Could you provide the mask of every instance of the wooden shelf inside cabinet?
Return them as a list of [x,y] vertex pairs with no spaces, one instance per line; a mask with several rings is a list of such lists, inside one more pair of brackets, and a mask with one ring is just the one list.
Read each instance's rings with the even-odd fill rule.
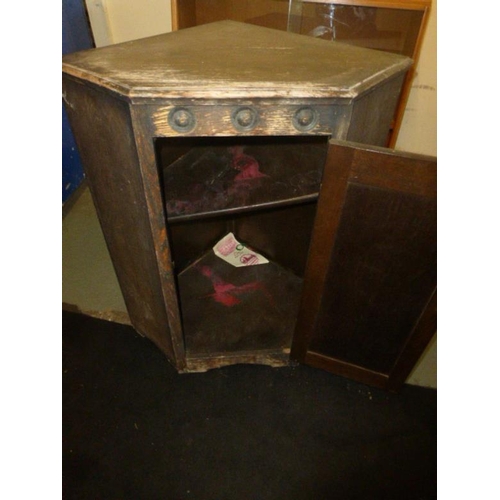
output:
[[162,167],[164,191],[168,221],[172,223],[212,216],[220,216],[308,202],[317,199],[327,150],[326,138],[317,137],[293,138],[280,138],[212,139],[208,141],[199,139],[194,147],[174,162]]
[[244,267],[235,267],[220,258],[211,249],[178,276],[179,295],[183,320],[187,358],[227,355],[228,356],[251,352],[274,351],[278,353],[289,352],[302,288],[302,279],[278,264],[274,262]]

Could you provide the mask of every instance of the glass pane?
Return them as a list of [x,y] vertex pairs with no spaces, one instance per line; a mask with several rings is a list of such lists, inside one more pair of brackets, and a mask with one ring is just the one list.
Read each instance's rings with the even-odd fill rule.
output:
[[[311,3],[291,0],[289,30],[328,40],[336,40],[354,45],[405,55],[410,57],[413,55],[424,11],[366,7],[325,3]],[[302,3],[302,9],[294,5]],[[301,12],[300,21],[298,18]]]
[[254,0],[250,1],[236,0],[176,0],[179,29],[228,19],[232,20],[287,31],[287,26],[289,0]]

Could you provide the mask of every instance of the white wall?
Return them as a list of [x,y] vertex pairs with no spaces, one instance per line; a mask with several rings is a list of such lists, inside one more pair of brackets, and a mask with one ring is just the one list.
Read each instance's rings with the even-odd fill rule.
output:
[[87,7],[97,47],[108,45],[159,34],[171,31],[171,4],[169,0],[86,0]]
[[424,37],[419,61],[416,68],[416,76],[414,80],[395,149],[437,156],[437,0],[433,0],[426,31]]

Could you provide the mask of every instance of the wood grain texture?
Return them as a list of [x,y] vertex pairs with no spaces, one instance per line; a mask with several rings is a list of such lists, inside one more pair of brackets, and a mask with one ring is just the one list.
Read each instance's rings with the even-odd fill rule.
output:
[[390,373],[406,341],[435,287],[436,277],[435,200],[387,189],[349,182],[340,225],[326,278],[330,286],[324,291],[313,338],[310,345],[310,350],[381,373]]
[[303,277],[305,272],[314,221],[316,213],[316,202],[301,204],[239,216],[234,218],[234,228],[237,234],[244,240],[250,242],[265,253],[267,257],[277,262],[284,267],[291,270],[299,276]]
[[[351,181],[360,184],[382,188],[425,197],[437,197],[437,186],[435,176],[429,176],[428,172],[436,167],[436,161],[435,157],[402,152],[370,146],[361,147],[356,146],[358,151],[364,150],[364,156],[357,156],[353,162],[352,167]],[[406,164],[402,168],[402,160],[406,160]],[[369,153],[369,162],[365,160]]]
[[178,283],[187,357],[235,355],[242,352],[279,351],[290,347],[301,288],[302,280],[298,277],[275,262],[237,268],[222,260],[210,248],[206,253],[178,276]]
[[233,354],[217,355],[212,355],[204,357],[187,357],[186,367],[179,372],[186,373],[205,372],[211,369],[237,364],[255,364],[264,365],[272,367],[281,367],[290,365],[289,350],[285,349],[276,351],[264,351],[266,350],[247,352],[241,352]]
[[[195,140],[191,151],[180,159],[163,167],[164,195],[169,222],[218,216],[247,212],[254,212],[284,206],[294,205],[317,199],[326,155],[326,138],[303,138],[275,137],[241,138],[234,138]],[[165,148],[170,141],[165,140]]]
[[[367,383],[395,389],[401,385],[434,333],[436,326],[435,290],[436,282],[436,159],[415,154],[400,154],[395,151],[357,144],[332,141],[318,204],[318,212],[304,287],[304,294],[291,353],[294,358]],[[330,220],[318,222],[323,211],[329,209],[331,214]]]
[[132,324],[136,330],[156,343],[174,365],[177,361],[174,348],[158,270],[156,249],[149,221],[150,216],[148,204],[144,191],[137,149],[128,105],[120,100],[110,99],[108,95],[64,78],[63,87],[69,118],[78,145],[89,186]]
[[[221,99],[210,104],[205,100],[173,101],[170,105],[150,107],[150,112],[154,126],[154,134],[158,137],[170,137],[191,136],[212,137],[262,135],[270,136],[283,135],[336,135],[336,131],[345,128],[350,112],[351,98],[342,102],[338,99],[327,102],[323,99],[303,99],[284,102],[280,99],[255,99],[237,100]],[[192,130],[185,132],[179,132],[173,129],[169,121],[169,115],[175,108],[185,108],[195,117],[196,122]],[[233,114],[242,107],[250,107],[256,111],[257,115],[255,126],[251,130],[238,131],[232,121]],[[305,107],[313,108],[318,114],[317,124],[311,129],[306,131],[298,130],[294,125],[293,121],[295,113]]]
[[386,146],[390,139],[391,125],[396,109],[402,86],[404,75],[400,75],[390,79],[383,84],[354,101],[351,120],[349,129],[345,139],[349,141],[382,146]]
[[232,0],[172,0],[172,14],[174,17],[174,10],[179,14],[178,18],[177,29],[181,29],[228,19],[236,21],[265,26],[272,28],[286,30],[288,9],[288,0],[254,0],[250,1]]
[[386,389],[388,388],[388,382],[389,378],[387,374],[382,373],[370,370],[363,366],[359,366],[336,359],[332,360],[332,358],[316,352],[308,351],[305,356],[304,363],[309,365],[326,371],[333,372],[338,375],[352,379],[362,383]]
[[125,97],[167,98],[184,96],[209,98],[238,97],[334,97],[350,98],[355,97],[394,75],[405,71],[411,66],[411,59],[393,54],[341,44],[271,29],[230,21],[222,21],[166,34],[67,55],[63,60],[63,72],[121,93]]
[[[321,305],[322,293],[326,286],[326,277],[331,249],[334,245],[336,232],[341,218],[343,203],[346,195],[350,161],[354,151],[347,149],[334,150],[329,147],[323,175],[323,181],[312,234],[300,306],[294,335],[291,348],[291,358],[301,362],[304,361],[310,341],[313,335],[318,311]],[[325,182],[325,179],[336,179],[330,182]]]

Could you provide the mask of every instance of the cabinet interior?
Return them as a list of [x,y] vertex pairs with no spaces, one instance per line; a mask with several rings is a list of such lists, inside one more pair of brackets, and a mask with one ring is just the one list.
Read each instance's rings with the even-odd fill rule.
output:
[[[299,306],[303,280],[327,150],[328,136],[240,137],[201,137],[159,138],[154,140],[172,258],[174,264],[186,354],[187,358],[239,355],[245,353],[289,352]],[[266,258],[269,263],[240,267],[235,267],[214,254],[213,248],[227,233],[232,233],[238,241]]]

